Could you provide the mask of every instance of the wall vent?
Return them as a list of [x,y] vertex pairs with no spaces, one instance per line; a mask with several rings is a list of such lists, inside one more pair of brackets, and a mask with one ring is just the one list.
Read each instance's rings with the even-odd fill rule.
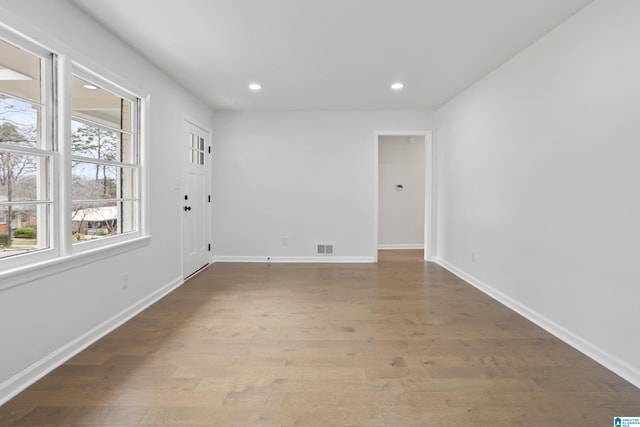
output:
[[317,250],[316,254],[319,255],[323,255],[325,256],[334,254],[334,245],[332,244],[317,244]]

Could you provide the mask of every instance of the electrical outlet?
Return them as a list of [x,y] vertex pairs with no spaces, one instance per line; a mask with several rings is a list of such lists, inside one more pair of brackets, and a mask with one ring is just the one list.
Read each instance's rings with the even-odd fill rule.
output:
[[283,236],[282,239],[282,246],[287,246],[288,244],[288,240],[287,236]]
[[122,274],[122,280],[121,287],[123,291],[129,287],[129,283],[128,272],[127,274],[126,272]]
[[476,256],[475,251],[471,251],[471,262],[474,263],[476,262]]

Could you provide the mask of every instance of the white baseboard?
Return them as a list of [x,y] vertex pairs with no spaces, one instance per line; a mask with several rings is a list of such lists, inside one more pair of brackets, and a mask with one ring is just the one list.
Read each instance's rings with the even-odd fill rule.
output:
[[416,244],[379,244],[378,247],[379,250],[397,250],[418,249],[424,249],[424,244],[418,243]]
[[183,278],[176,278],[166,285],[90,330],[44,357],[0,384],[0,406],[18,394],[32,384],[83,350],[123,324],[148,307],[184,283]]
[[295,257],[265,256],[214,256],[214,262],[236,262],[259,263],[374,263],[375,259],[372,257],[347,257],[325,256]]
[[565,328],[523,304],[515,300],[471,275],[459,269],[441,258],[437,257],[434,261],[441,266],[497,301],[511,309],[584,354],[634,385],[640,388],[640,370],[569,330]]

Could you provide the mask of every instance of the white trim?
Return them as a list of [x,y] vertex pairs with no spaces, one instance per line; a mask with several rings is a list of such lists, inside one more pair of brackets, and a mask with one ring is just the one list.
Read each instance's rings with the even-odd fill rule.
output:
[[435,262],[463,280],[540,327],[561,340],[636,386],[640,388],[640,370],[587,340],[523,304],[449,263],[437,256]]
[[149,244],[152,236],[143,236],[133,239],[131,239],[107,246],[94,247],[81,252],[74,253],[67,256],[53,257],[41,262],[36,262],[22,265],[13,269],[4,271],[0,273],[0,281],[1,279],[0,291],[27,283],[44,277],[49,276],[106,258],[112,257],[127,252],[140,248]]
[[151,142],[151,97],[148,93],[147,96],[139,98],[138,127],[139,134],[138,155],[138,162],[141,169],[139,180],[140,189],[139,190],[140,203],[138,207],[139,230],[142,235],[151,235],[150,222],[151,201],[150,192],[151,179],[149,163]]
[[300,257],[261,256],[214,256],[214,262],[227,262],[250,263],[375,263],[377,260],[372,257],[346,257],[322,256]]
[[437,208],[435,196],[436,193],[435,172],[436,163],[435,158],[435,147],[433,143],[433,131],[428,131],[425,136],[425,210],[424,241],[424,261],[433,261],[437,255],[436,250],[436,214]]
[[183,278],[176,278],[164,286],[81,335],[11,377],[0,384],[0,405],[5,403],[32,384],[59,366],[120,326],[141,312],[184,283]]
[[378,250],[396,250],[417,249],[424,249],[424,244],[420,243],[416,243],[414,244],[379,244],[378,246]]
[[424,136],[425,152],[425,199],[424,222],[424,261],[434,261],[436,253],[436,225],[435,220],[436,202],[434,198],[435,192],[435,151],[433,141],[433,132],[430,130],[422,131],[374,131],[374,222],[373,239],[374,245],[373,252],[374,262],[377,262],[378,258],[377,251],[379,247],[378,239],[379,215],[379,138],[382,136]]
[[72,71],[71,62],[67,56],[57,55],[57,80],[54,84],[57,96],[57,129],[56,140],[58,156],[58,170],[55,177],[57,192],[57,210],[55,211],[56,229],[55,237],[59,245],[59,256],[64,257],[72,255],[72,223],[71,219],[72,209],[72,193],[71,189],[72,173],[71,146],[66,142],[71,140],[71,81],[70,77]]

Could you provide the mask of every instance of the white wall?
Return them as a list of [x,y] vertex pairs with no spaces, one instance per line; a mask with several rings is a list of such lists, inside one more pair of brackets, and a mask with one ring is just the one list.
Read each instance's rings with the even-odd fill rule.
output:
[[375,131],[423,131],[431,129],[431,112],[338,111],[332,112],[220,112],[216,114],[213,137],[213,249],[216,260],[264,261],[268,256],[273,260],[321,260],[315,255],[316,243],[334,243],[335,255],[332,260],[357,261],[372,261],[375,257],[375,238],[376,168],[375,150],[377,145]]
[[[65,1],[26,2],[19,0],[5,0],[0,7],[0,20],[48,47],[99,72],[131,84],[150,94],[151,106],[149,160],[150,196],[150,221],[151,243],[142,248],[112,257],[0,291],[0,403],[31,381],[127,317],[162,293],[182,282],[180,191],[175,189],[176,180],[181,179],[180,148],[183,113],[206,126],[211,126],[212,112],[151,65]],[[120,286],[122,272],[129,272],[129,288],[123,291]]]
[[[399,248],[418,248],[424,246],[425,180],[425,136],[384,136],[379,137],[378,161],[379,165],[379,225],[378,244],[380,249]],[[396,188],[398,183],[404,187],[400,192]]]
[[636,0],[598,0],[452,101],[437,112],[438,182],[438,255],[442,263],[601,362],[640,387],[640,342],[638,338],[638,315],[640,264],[637,259],[640,254],[640,119],[640,3]]

